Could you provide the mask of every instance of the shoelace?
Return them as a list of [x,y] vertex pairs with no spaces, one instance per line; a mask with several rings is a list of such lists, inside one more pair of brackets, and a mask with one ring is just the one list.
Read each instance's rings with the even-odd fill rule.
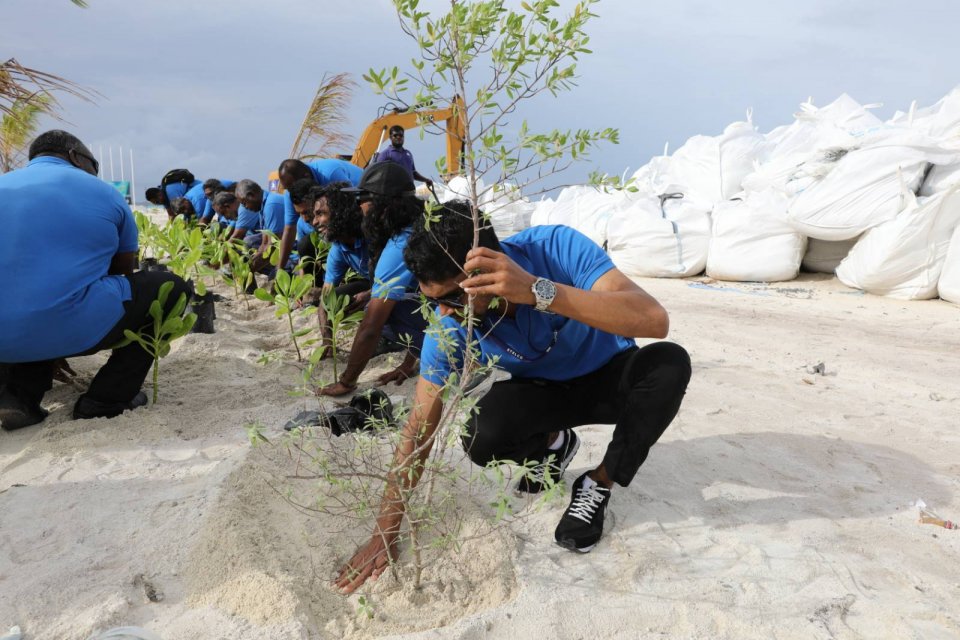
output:
[[568,511],[570,515],[590,525],[594,514],[609,492],[609,490],[596,485],[589,487],[589,488],[582,486],[577,489],[577,494],[570,506]]

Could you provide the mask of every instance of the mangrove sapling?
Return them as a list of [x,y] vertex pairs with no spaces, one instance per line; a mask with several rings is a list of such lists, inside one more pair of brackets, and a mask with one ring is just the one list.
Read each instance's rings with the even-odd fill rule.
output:
[[124,346],[136,341],[153,359],[153,373],[152,378],[153,386],[152,403],[156,404],[158,399],[159,377],[159,360],[169,354],[172,341],[189,333],[197,319],[196,315],[192,313],[184,314],[187,303],[186,295],[182,294],[166,316],[162,313],[174,284],[168,281],[161,285],[157,299],[152,302],[149,308],[149,314],[154,322],[137,333],[125,329],[125,340],[116,347]]
[[[553,0],[508,3],[504,0],[450,0],[448,12],[436,16],[422,8],[420,0],[393,0],[403,29],[420,49],[407,74],[396,68],[369,71],[365,78],[375,90],[397,104],[443,104],[456,94],[465,101],[456,114],[462,126],[463,162],[474,232],[473,246],[478,247],[480,231],[494,211],[481,211],[480,181],[515,184],[527,198],[547,180],[603,143],[617,143],[616,129],[532,132],[526,123],[510,123],[528,100],[572,89],[575,83],[577,58],[590,52],[585,27],[592,18],[596,0],[577,1],[566,16],[559,16],[559,4]],[[289,457],[324,481],[317,485],[319,494],[300,505],[302,510],[341,516],[350,523],[370,520],[384,499],[385,509],[394,506],[405,515],[400,540],[409,547],[415,586],[419,587],[431,550],[456,549],[466,539],[464,496],[476,492],[495,506],[487,521],[489,531],[515,516],[509,485],[514,467],[493,466],[478,471],[458,444],[477,409],[476,382],[491,374],[494,364],[480,358],[475,317],[470,307],[460,320],[468,340],[461,359],[440,390],[445,407],[436,429],[420,431],[406,449],[397,448],[403,437],[395,429],[352,435],[351,442],[306,432],[292,435],[286,443]],[[453,336],[432,313],[429,334],[438,340],[440,351],[453,355],[458,349]],[[448,134],[440,122],[424,121],[420,133]],[[599,185],[616,185],[616,180],[593,174],[591,181]],[[545,500],[560,493],[554,485],[537,500]],[[442,161],[436,165],[439,175],[447,173]],[[513,140],[504,133],[511,130],[519,132]],[[385,496],[386,484],[396,489]],[[519,469],[521,475],[529,471],[530,465]]]
[[255,277],[252,271],[251,266],[242,248],[233,243],[226,244],[225,254],[230,266],[230,275],[223,274],[223,279],[234,287],[236,297],[242,299],[247,310],[250,310],[248,291],[255,281]]
[[[333,367],[333,380],[339,380],[337,354],[338,348],[337,344],[339,333],[348,331],[360,323],[364,314],[363,310],[350,311],[351,301],[349,296],[338,296],[333,288],[329,288],[322,297],[321,301],[329,326],[330,338],[329,343],[322,346],[317,350],[322,354],[325,349],[329,348]],[[321,331],[326,330],[321,326]]]
[[312,331],[311,327],[296,329],[294,325],[295,318],[311,314],[316,310],[311,306],[298,308],[297,303],[310,291],[314,281],[313,276],[309,274],[292,276],[282,269],[278,269],[274,283],[274,295],[262,288],[258,288],[253,295],[261,300],[274,303],[276,307],[275,314],[277,318],[287,317],[290,337],[296,351],[298,363],[303,361],[302,354],[298,340]]

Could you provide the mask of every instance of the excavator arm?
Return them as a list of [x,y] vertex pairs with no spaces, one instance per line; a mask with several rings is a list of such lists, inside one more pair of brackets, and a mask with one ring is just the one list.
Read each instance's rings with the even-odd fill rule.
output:
[[444,122],[446,130],[447,164],[447,171],[449,175],[459,174],[463,148],[464,128],[461,116],[464,112],[464,104],[461,97],[455,96],[450,106],[437,109],[419,109],[395,110],[378,118],[367,127],[359,138],[351,159],[352,163],[362,168],[367,166],[384,141],[389,138],[389,128],[398,125],[407,130],[430,124]]

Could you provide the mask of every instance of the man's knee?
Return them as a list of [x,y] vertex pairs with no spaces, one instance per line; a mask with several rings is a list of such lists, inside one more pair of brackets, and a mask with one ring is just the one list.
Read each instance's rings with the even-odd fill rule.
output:
[[515,412],[511,411],[509,402],[510,390],[506,387],[494,385],[492,389],[479,401],[477,413],[474,413],[468,423],[467,431],[462,439],[464,449],[475,464],[484,466],[496,460],[506,460],[511,458],[511,434],[516,432],[514,422],[516,418]]
[[652,386],[666,394],[684,394],[691,376],[691,362],[688,352],[680,345],[670,342],[658,342],[643,347],[638,355],[646,365],[645,387]]

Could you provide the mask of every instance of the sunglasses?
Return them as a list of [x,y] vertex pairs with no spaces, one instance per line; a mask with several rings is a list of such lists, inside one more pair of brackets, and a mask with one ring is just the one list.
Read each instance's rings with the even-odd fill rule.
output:
[[411,293],[405,294],[403,299],[418,302],[425,300],[432,306],[436,307],[442,305],[452,309],[463,309],[467,307],[466,303],[462,302],[464,292],[460,291],[452,291],[440,297],[434,297],[428,296],[422,293]]
[[358,192],[355,197],[357,203],[359,204],[373,200],[374,197],[372,193],[368,192]]
[[94,174],[99,175],[100,163],[93,157],[83,152],[78,150],[72,151],[77,155],[90,161],[92,165],[94,170]]

